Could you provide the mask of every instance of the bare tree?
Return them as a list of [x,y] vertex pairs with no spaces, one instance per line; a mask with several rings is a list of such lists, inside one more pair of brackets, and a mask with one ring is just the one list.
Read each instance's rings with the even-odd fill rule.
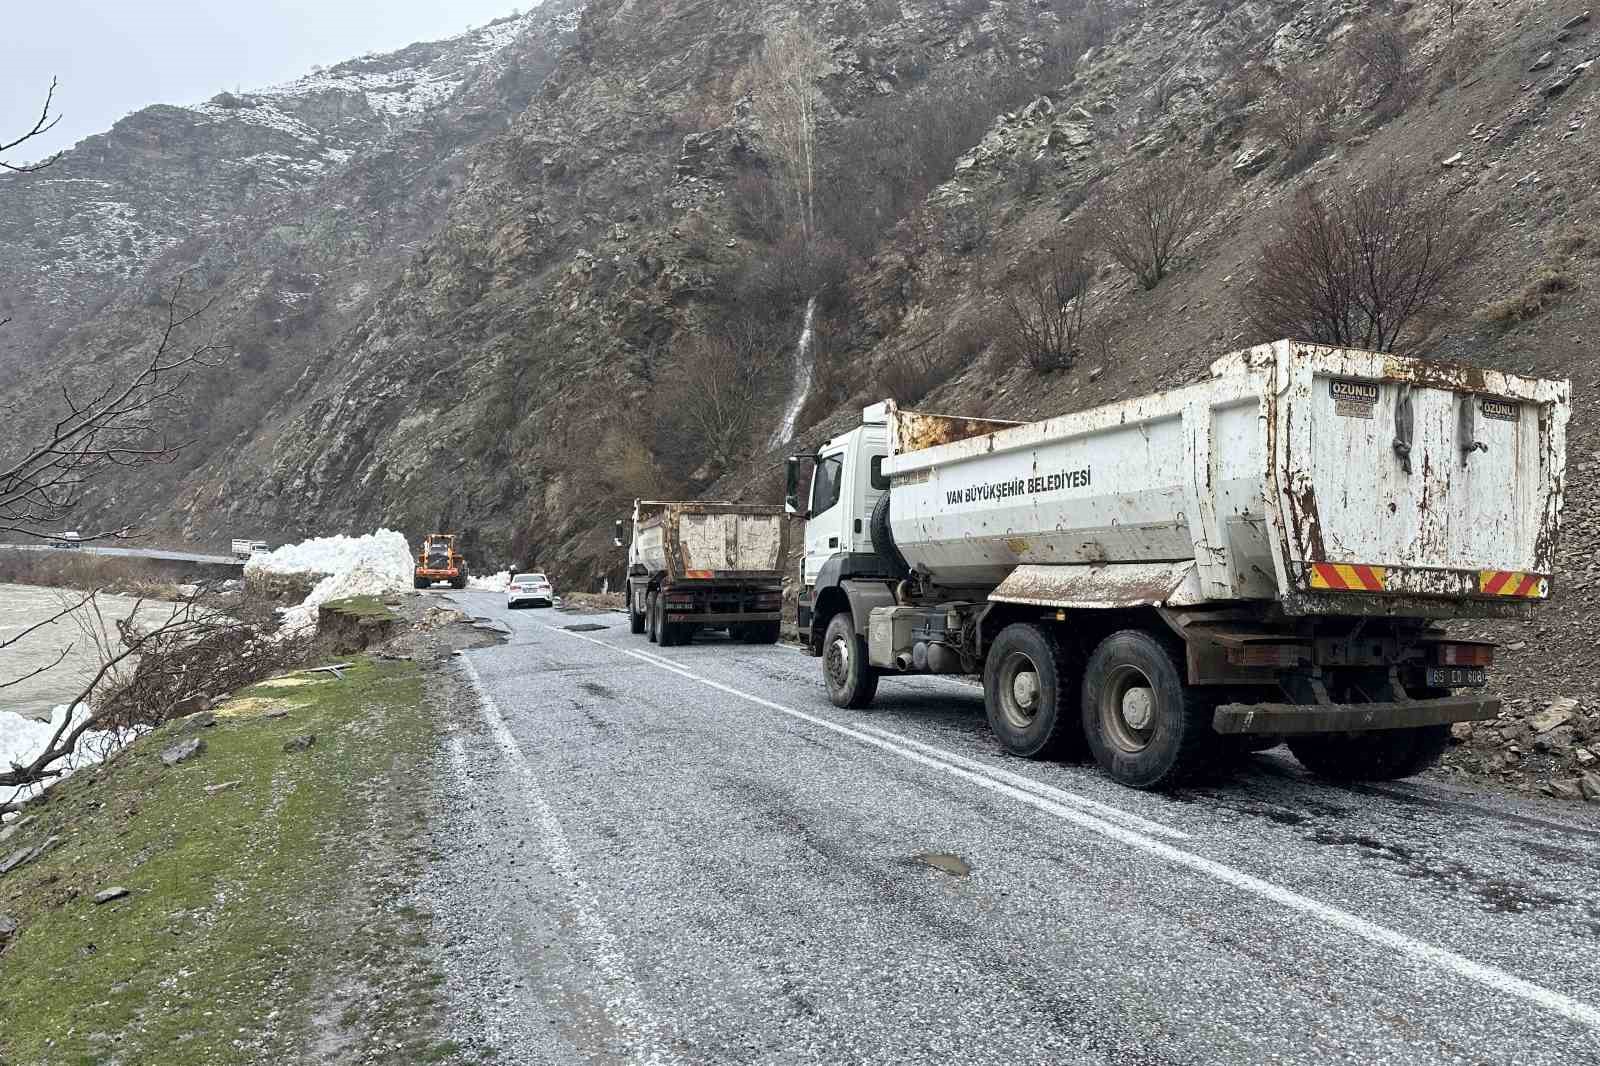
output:
[[1301,192],[1278,238],[1263,248],[1253,280],[1243,298],[1244,308],[1258,336],[1275,339],[1283,337],[1402,353],[1418,344],[1432,319],[1446,306],[1480,250],[1483,231],[1422,177],[1392,167],[1363,186],[1338,189],[1324,196]]
[[0,143],[0,169],[13,172],[24,173],[42,170],[59,160],[61,153],[57,152],[45,159],[27,164],[14,164],[4,159],[4,154],[47,133],[59,122],[60,116],[51,113],[57,81],[52,79],[40,116],[32,128],[15,139],[6,143]]
[[1316,71],[1292,68],[1284,73],[1271,72],[1273,89],[1263,110],[1264,131],[1283,148],[1292,170],[1296,170],[1327,145],[1331,138],[1333,123],[1344,105],[1344,79],[1337,70]]
[[1048,372],[1070,367],[1077,356],[1086,329],[1088,296],[1095,273],[1087,242],[1070,235],[1038,250],[1009,272],[1002,283],[1000,336],[1007,353],[1037,372]]
[[[185,344],[185,331],[207,310],[209,304],[186,310],[180,307],[181,281],[168,304],[165,322],[149,354],[141,359],[128,379],[113,380],[84,396],[62,387],[58,417],[11,455],[0,453],[0,533],[40,540],[53,536],[47,526],[58,523],[79,504],[84,490],[96,479],[114,471],[171,462],[189,441],[172,437],[170,428],[193,371],[212,365],[220,347],[211,343]],[[125,526],[96,533],[85,539],[126,536],[130,530]]]
[[1385,122],[1405,109],[1422,89],[1413,61],[1414,37],[1397,14],[1362,20],[1346,41],[1347,60],[1359,86],[1375,96],[1376,118]]
[[778,173],[806,241],[816,236],[816,185],[818,162],[818,119],[822,98],[819,83],[826,69],[827,51],[820,37],[808,24],[794,23],[771,34],[746,76],[756,115],[762,124],[762,134],[774,156]]
[[718,469],[728,469],[751,448],[756,428],[769,414],[765,401],[773,380],[776,346],[772,325],[752,315],[736,315],[707,333],[693,337],[680,350],[679,367],[670,387],[661,392],[660,422],[674,438],[675,450],[710,462]]
[[1098,242],[1111,258],[1134,274],[1142,288],[1153,289],[1172,270],[1183,249],[1215,211],[1220,201],[1220,189],[1195,162],[1169,154],[1120,181],[1114,179],[1090,214]]

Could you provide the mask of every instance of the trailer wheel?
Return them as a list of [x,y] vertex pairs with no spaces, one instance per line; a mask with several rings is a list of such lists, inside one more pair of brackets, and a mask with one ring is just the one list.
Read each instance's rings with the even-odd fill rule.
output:
[[631,588],[627,591],[630,632],[635,635],[642,634],[645,630],[645,615],[637,608],[637,598]]
[[659,643],[661,630],[660,596],[655,592],[647,594],[646,608],[647,624],[647,638],[650,643]]
[[985,706],[991,730],[1010,753],[1029,759],[1072,753],[1081,748],[1081,737],[1073,705],[1076,678],[1070,655],[1051,632],[1037,624],[1015,623],[1002,630],[990,647],[984,671]]
[[869,706],[875,696],[879,675],[868,663],[866,643],[854,630],[850,612],[844,609],[830,619],[823,641],[823,673],[831,702],[841,708],[862,709]]
[[1415,775],[1436,762],[1449,744],[1450,728],[1447,724],[1349,734],[1328,734],[1291,737],[1287,742],[1291,751],[1303,766],[1317,775],[1335,780],[1394,780]]
[[666,620],[667,610],[664,594],[658,594],[655,601],[656,607],[656,623],[657,643],[663,647],[670,647],[681,643],[679,626]]
[[1220,746],[1212,726],[1213,700],[1185,683],[1181,657],[1169,644],[1142,630],[1124,630],[1104,638],[1089,658],[1083,681],[1082,718],[1084,733],[1097,763],[1118,782],[1137,789],[1162,789],[1178,784],[1217,755]]

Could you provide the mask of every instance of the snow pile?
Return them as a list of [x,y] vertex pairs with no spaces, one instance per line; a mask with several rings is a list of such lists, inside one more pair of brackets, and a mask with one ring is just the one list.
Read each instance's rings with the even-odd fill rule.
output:
[[382,528],[377,532],[359,537],[333,536],[284,546],[270,553],[253,556],[245,565],[246,578],[258,573],[279,574],[308,573],[325,575],[301,604],[285,610],[282,617],[284,633],[296,632],[316,625],[318,607],[325,602],[357,596],[376,596],[412,587],[415,563],[409,544],[402,534]]
[[[66,718],[69,706],[60,704],[54,708],[50,721],[46,722],[0,710],[0,768],[8,769],[14,764],[25,765],[45,749]],[[120,745],[120,740],[112,733],[88,732],[79,738],[74,752],[54,765],[58,768],[69,771],[81,769],[98,763]],[[10,789],[0,795],[0,801],[8,802],[26,800],[44,786],[35,785],[22,789],[13,795]],[[76,721],[89,712],[88,707],[80,705]]]
[[494,574],[485,576],[469,576],[467,589],[475,591],[502,592],[506,590],[509,584],[511,575],[509,571],[501,571]]

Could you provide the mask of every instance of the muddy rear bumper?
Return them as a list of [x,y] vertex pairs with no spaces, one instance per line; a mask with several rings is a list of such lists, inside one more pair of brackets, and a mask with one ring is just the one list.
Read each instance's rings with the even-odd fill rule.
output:
[[1491,697],[1459,695],[1441,698],[1378,703],[1309,705],[1287,704],[1224,704],[1214,712],[1213,725],[1217,733],[1281,735],[1367,731],[1416,727],[1496,718],[1501,708],[1500,699]]

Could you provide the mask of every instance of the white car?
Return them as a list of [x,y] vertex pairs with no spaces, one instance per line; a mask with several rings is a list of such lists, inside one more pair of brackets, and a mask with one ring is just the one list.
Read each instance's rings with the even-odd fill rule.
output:
[[513,576],[507,588],[507,609],[513,609],[529,604],[536,606],[553,606],[555,598],[552,586],[543,573],[524,573]]

